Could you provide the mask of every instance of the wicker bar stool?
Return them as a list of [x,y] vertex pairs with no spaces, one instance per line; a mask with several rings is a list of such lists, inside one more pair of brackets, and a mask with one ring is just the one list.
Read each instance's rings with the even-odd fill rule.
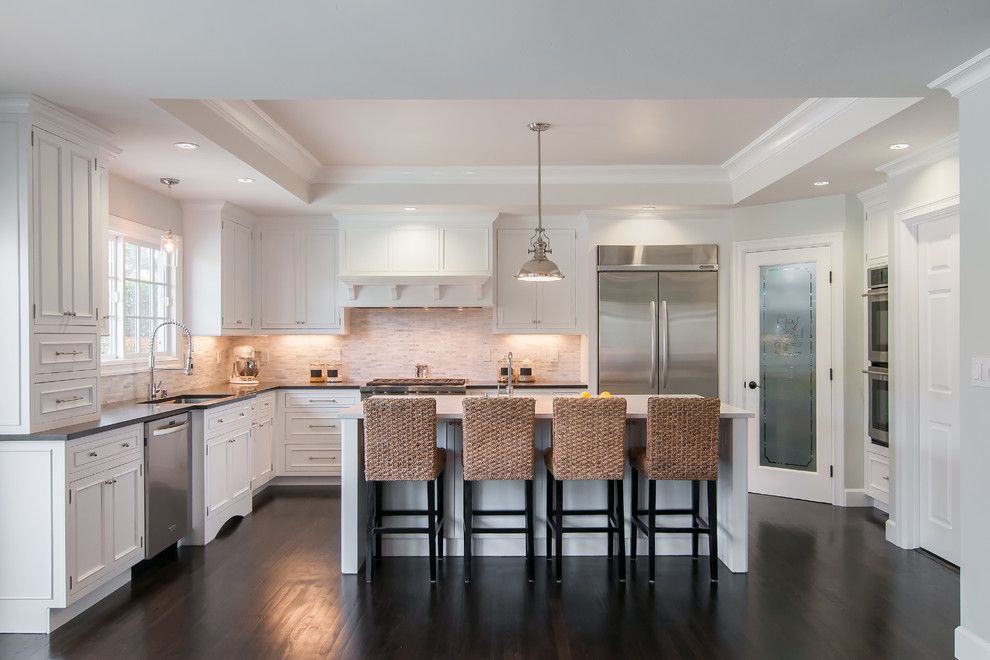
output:
[[[553,400],[552,446],[544,453],[547,472],[547,559],[552,556],[552,543],[555,543],[554,568],[555,579],[559,582],[562,578],[562,548],[563,534],[571,532],[599,532],[608,534],[608,554],[612,557],[614,550],[613,535],[617,535],[619,560],[618,571],[620,581],[625,581],[625,552],[623,486],[625,457],[626,400],[622,398],[590,398],[560,397]],[[608,505],[606,509],[577,509],[565,510],[563,504],[563,481],[602,480],[607,481]],[[606,526],[564,526],[563,516],[606,516]]]
[[[436,445],[436,398],[402,396],[398,397],[374,396],[364,401],[364,427],[365,475],[368,497],[366,557],[365,567],[366,582],[372,582],[375,553],[381,554],[380,538],[382,534],[428,534],[430,581],[436,582],[437,555],[443,557],[443,473],[446,454]],[[383,507],[383,483],[397,481],[425,481],[427,494],[427,510],[388,510]],[[427,527],[383,527],[383,518],[389,516],[427,516]]]
[[[636,561],[637,529],[647,536],[649,551],[649,582],[655,582],[655,541],[657,533],[690,533],[692,537],[692,558],[698,558],[699,534],[707,534],[709,542],[710,580],[718,580],[717,524],[717,493],[718,443],[720,400],[716,398],[671,396],[648,398],[646,446],[630,449],[630,462],[632,469],[632,535],[630,541],[631,560]],[[656,480],[690,480],[692,484],[692,505],[690,509],[656,509]],[[658,527],[655,520],[658,515],[691,515],[691,527]],[[639,502],[639,473],[648,479],[648,507],[641,510]],[[700,481],[707,481],[708,521],[700,517]]]
[[[464,530],[464,582],[471,581],[472,539],[474,534],[526,534],[526,563],[528,579],[534,581],[533,483],[535,459],[535,398],[502,397],[498,398],[468,397],[463,400],[463,508]],[[524,482],[525,508],[521,510],[509,509],[474,510],[473,505],[474,481],[519,480]],[[491,527],[473,528],[475,516],[523,516],[525,521],[524,527]]]

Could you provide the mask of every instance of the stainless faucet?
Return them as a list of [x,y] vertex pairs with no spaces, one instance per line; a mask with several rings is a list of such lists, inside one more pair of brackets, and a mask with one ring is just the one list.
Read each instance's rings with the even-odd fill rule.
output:
[[[149,400],[157,400],[167,397],[167,389],[163,387],[163,381],[156,383],[155,376],[155,341],[157,333],[163,326],[174,325],[181,329],[187,340],[187,352],[184,366],[180,369],[187,375],[191,375],[193,370],[193,355],[192,336],[185,324],[170,320],[161,323],[155,327],[150,336],[149,359]],[[178,370],[178,368],[163,368],[159,370]]]
[[508,368],[508,374],[506,391],[508,396],[512,396],[514,391],[513,382],[513,355],[511,351],[507,354]]

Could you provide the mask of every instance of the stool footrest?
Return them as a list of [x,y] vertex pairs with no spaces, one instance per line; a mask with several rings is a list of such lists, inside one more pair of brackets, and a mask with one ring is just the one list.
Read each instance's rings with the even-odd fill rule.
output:
[[485,528],[472,528],[471,533],[472,535],[481,534],[525,534],[528,530],[524,527],[489,527]]
[[428,510],[406,509],[382,509],[375,512],[380,516],[425,516],[429,514]]
[[499,510],[473,510],[471,515],[478,516],[524,516],[528,513],[525,509],[513,510],[497,509]]

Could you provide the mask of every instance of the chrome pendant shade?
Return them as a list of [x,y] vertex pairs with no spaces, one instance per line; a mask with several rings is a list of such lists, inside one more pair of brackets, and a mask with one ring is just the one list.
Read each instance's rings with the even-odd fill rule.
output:
[[538,185],[538,225],[530,242],[531,248],[527,251],[533,257],[522,265],[516,277],[520,281],[537,282],[544,282],[559,281],[564,277],[559,268],[547,255],[552,254],[542,222],[542,162],[541,133],[550,128],[550,124],[542,122],[529,123],[529,129],[537,133],[538,161],[537,181]]

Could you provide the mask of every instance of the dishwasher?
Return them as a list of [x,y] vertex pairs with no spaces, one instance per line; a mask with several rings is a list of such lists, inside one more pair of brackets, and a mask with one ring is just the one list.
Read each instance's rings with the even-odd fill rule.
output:
[[145,458],[145,558],[151,558],[178,541],[191,530],[191,469],[190,464],[191,442],[189,417],[187,413],[152,421],[145,424],[144,442]]

